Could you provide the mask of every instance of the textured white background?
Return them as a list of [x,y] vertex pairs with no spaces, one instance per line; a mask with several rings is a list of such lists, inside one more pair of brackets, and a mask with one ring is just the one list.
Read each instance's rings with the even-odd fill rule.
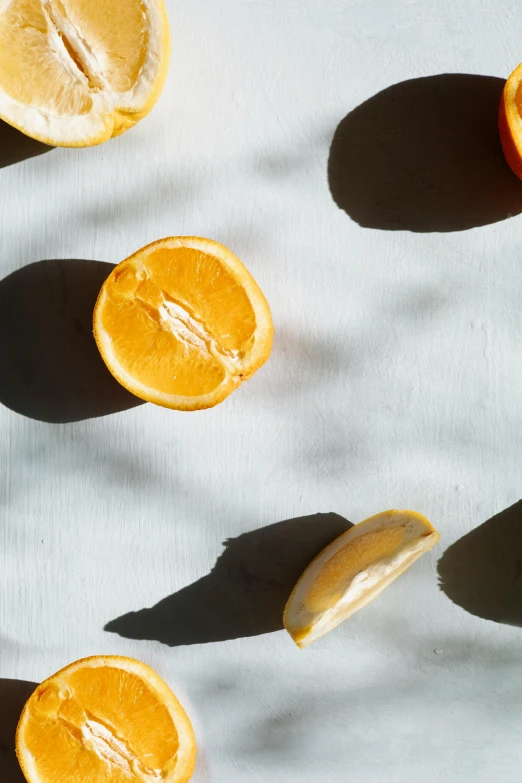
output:
[[[336,205],[328,187],[327,162],[335,128],[351,110],[384,88],[407,79],[451,72],[506,77],[522,57],[519,15],[513,2],[341,0],[171,0],[168,5],[173,38],[172,64],[165,92],[150,117],[124,136],[91,150],[54,149],[0,168],[0,279],[30,263],[48,259],[85,259],[115,263],[148,242],[165,235],[192,234],[212,237],[230,246],[252,271],[271,304],[277,334],[271,361],[248,383],[215,410],[188,415],[145,405],[75,422],[47,423],[0,405],[0,677],[36,682],[76,658],[99,653],[126,654],[148,662],[171,684],[193,719],[200,749],[195,782],[228,783],[241,777],[254,783],[302,781],[389,783],[511,779],[520,772],[521,630],[473,616],[438,589],[437,561],[451,544],[520,497],[522,385],[520,335],[522,216],[456,232],[416,232],[363,228]],[[335,512],[354,523],[386,507],[410,507],[425,513],[441,531],[441,544],[371,606],[305,652],[298,651],[283,631],[191,645],[132,640],[104,630],[106,622],[150,606],[210,573],[227,540],[274,523],[319,512]],[[220,587],[210,585],[188,608],[197,615]],[[245,591],[249,574],[231,585]]]

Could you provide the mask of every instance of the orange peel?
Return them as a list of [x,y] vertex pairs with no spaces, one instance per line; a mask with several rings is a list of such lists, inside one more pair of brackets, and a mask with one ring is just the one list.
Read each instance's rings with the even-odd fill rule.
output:
[[522,179],[522,63],[511,74],[507,80],[502,93],[499,109],[498,124],[501,143],[506,161],[516,176]]

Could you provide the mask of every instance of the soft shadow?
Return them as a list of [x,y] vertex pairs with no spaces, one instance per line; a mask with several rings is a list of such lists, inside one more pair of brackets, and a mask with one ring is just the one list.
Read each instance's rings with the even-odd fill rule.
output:
[[126,614],[108,623],[104,629],[130,639],[155,640],[170,646],[187,645],[221,641],[273,632],[283,628],[282,618],[285,605],[298,578],[309,563],[325,546],[352,526],[345,518],[333,513],[326,513],[286,520],[225,541],[225,550],[210,573],[191,585],[164,599],[153,607]]
[[18,721],[25,703],[38,684],[26,681],[5,679],[0,678],[0,782],[5,783],[26,783],[17,760],[15,749],[15,734]]
[[105,262],[72,259],[40,261],[24,267],[0,281],[0,354],[2,358],[0,377],[0,402],[15,411],[31,418],[54,423],[76,421],[117,412],[139,405],[142,401],[132,395],[113,379],[99,355],[92,333],[92,313],[100,287],[114,266]]
[[464,536],[446,550],[438,565],[441,590],[454,602],[472,614],[485,619],[515,626],[522,626],[522,501],[519,501]]
[[6,167],[52,150],[53,148],[27,136],[8,124],[0,120],[0,168]]
[[357,107],[344,118],[336,130],[331,147],[328,168],[330,190],[337,205],[362,227],[419,232],[446,232],[462,230],[497,222],[522,211],[522,184],[511,171],[503,158],[497,126],[498,107],[505,80],[496,77],[462,74],[442,74],[402,82],[387,88]]

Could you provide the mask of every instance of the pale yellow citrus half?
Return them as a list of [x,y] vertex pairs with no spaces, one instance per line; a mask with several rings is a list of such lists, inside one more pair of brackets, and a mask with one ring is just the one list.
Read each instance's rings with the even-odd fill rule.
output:
[[324,635],[371,601],[423,554],[434,546],[439,539],[439,534],[425,517],[415,512],[391,510],[380,513],[354,526],[331,543],[315,558],[302,575],[288,600],[284,613],[284,626],[298,646],[302,648]]
[[82,147],[98,144],[130,128],[150,111],[161,91],[167,74],[170,54],[169,28],[163,0],[28,0],[0,0],[0,117],[26,134],[50,145]]
[[107,366],[116,379],[131,392],[146,401],[177,410],[194,410],[212,407],[224,399],[266,361],[271,351],[273,331],[271,315],[267,302],[256,282],[240,260],[224,246],[211,240],[193,237],[171,237],[150,244],[117,265],[103,285],[94,309],[93,328],[98,348]]
[[185,712],[165,682],[149,666],[130,658],[114,656],[103,656],[83,659],[69,665],[39,685],[24,707],[16,732],[16,750],[20,765],[28,783],[186,783],[192,775],[195,763],[196,747],[192,726]]

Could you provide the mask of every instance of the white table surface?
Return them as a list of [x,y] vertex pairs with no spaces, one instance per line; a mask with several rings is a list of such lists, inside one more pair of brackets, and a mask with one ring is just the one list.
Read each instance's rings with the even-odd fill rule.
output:
[[[174,52],[167,88],[152,114],[129,133],[98,148],[47,150],[2,127],[0,131],[0,651],[0,780],[20,783],[11,752],[14,717],[31,685],[78,657],[106,653],[134,656],[152,665],[172,686],[194,721],[200,750],[194,782],[323,783],[458,783],[516,779],[521,761],[522,512],[514,505],[521,495],[521,402],[522,186],[505,167],[499,152],[495,117],[501,82],[522,58],[520,15],[511,0],[398,0],[169,0]],[[254,378],[213,411],[188,414],[137,404],[115,385],[99,363],[88,330],[94,295],[109,267],[155,238],[188,234],[207,236],[229,245],[251,270],[270,301],[277,333],[272,357]],[[280,610],[292,579],[310,556],[346,525],[389,507],[410,507],[425,513],[441,531],[441,543],[367,609],[307,650],[300,652],[281,628]]]

